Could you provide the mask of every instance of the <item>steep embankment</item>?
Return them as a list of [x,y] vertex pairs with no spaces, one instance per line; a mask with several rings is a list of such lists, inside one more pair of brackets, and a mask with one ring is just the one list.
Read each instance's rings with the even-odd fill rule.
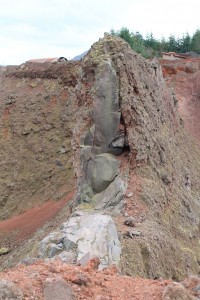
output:
[[[0,96],[0,155],[1,159],[0,168],[0,188],[1,192],[0,201],[0,206],[1,210],[0,217],[1,220],[18,214],[32,207],[40,205],[48,200],[55,201],[64,199],[68,192],[72,191],[74,183],[73,176],[71,139],[74,125],[73,114],[76,109],[75,102],[70,94],[70,89],[75,85],[76,69],[76,63],[62,64],[26,64],[19,67],[5,67],[0,69],[0,81],[1,85]],[[65,82],[62,81],[64,76]]]
[[[121,151],[122,162],[120,167],[124,173],[120,173],[128,192],[128,197],[123,204],[123,215],[134,217],[134,233],[127,232],[128,228],[123,225],[124,219],[118,215],[116,219],[121,236],[122,251],[121,266],[122,270],[125,274],[152,277],[164,276],[180,279],[189,272],[198,273],[200,253],[199,248],[199,217],[200,213],[199,196],[200,185],[199,176],[200,167],[199,158],[200,153],[199,149],[185,133],[182,127],[182,122],[177,113],[176,100],[166,86],[159,63],[155,61],[149,63],[131,50],[127,43],[119,39],[108,36],[96,43],[82,62],[82,79],[91,87],[89,95],[85,94],[82,100],[82,107],[89,109],[87,119],[80,115],[82,109],[76,117],[79,122],[74,135],[75,141],[82,146],[81,155],[89,147],[93,147],[93,154],[97,153],[102,141],[106,153],[114,149],[116,144],[112,142],[118,140],[117,146]],[[112,117],[112,123],[118,127],[118,133],[114,133],[109,145],[105,142],[103,130],[99,130],[99,119],[105,118],[101,108],[97,114],[99,99],[114,99],[119,102],[119,111],[121,115],[117,120]],[[87,160],[88,156],[80,155],[80,147],[75,147],[75,157],[77,176],[79,173],[79,184],[82,188],[80,195],[86,194],[83,200],[78,195],[78,201],[84,203],[84,199],[94,207],[99,196],[95,194],[94,182],[87,173]],[[109,210],[109,206],[102,199],[106,198],[111,204],[111,211],[113,210],[112,197],[108,198],[104,193],[100,199],[104,209]],[[116,115],[114,110],[110,111],[110,116]],[[93,139],[88,138],[88,129]],[[120,143],[120,133],[122,133],[122,143]],[[106,128],[113,128],[110,124]],[[117,194],[124,191],[120,189]],[[109,113],[105,117],[109,119]]]
[[167,85],[169,86],[173,94],[176,99],[179,112],[183,120],[185,129],[195,140],[199,145],[200,141],[200,121],[199,123],[200,115],[200,104],[199,106],[200,98],[200,59],[196,58],[197,59],[190,59],[174,61],[174,62],[163,60],[160,61],[163,70],[163,74],[166,80]]
[[[21,245],[23,241],[56,215],[73,197],[76,186],[73,169],[73,156],[71,142],[74,123],[73,115],[77,107],[76,103],[77,99],[72,92],[76,83],[78,63],[30,64],[18,66],[0,67],[0,81],[1,85],[0,94],[0,188],[1,192],[0,199],[0,247],[7,247],[12,250]],[[1,257],[1,262],[7,258]]]
[[[10,97],[2,96],[5,102],[2,106],[2,153],[7,164],[3,164],[2,171],[6,173],[2,178],[2,186],[8,194],[2,212],[6,213],[9,203],[18,207],[18,203],[26,203],[24,199],[41,199],[41,201],[58,197],[59,188],[70,182],[72,152],[68,151],[72,143],[74,172],[77,178],[77,193],[73,208],[80,211],[74,213],[71,219],[55,234],[56,238],[49,236],[40,245],[43,251],[42,255],[48,252],[51,257],[60,253],[64,250],[75,256],[76,261],[92,249],[95,254],[101,252],[104,257],[99,256],[104,265],[119,260],[120,251],[118,245],[118,240],[114,226],[104,228],[101,220],[105,219],[107,223],[113,224],[108,213],[115,220],[122,249],[120,265],[122,273],[129,275],[138,275],[150,278],[162,277],[180,279],[190,273],[198,274],[200,257],[199,242],[200,206],[199,202],[200,192],[200,149],[185,132],[180,118],[177,112],[177,100],[167,87],[163,78],[161,67],[157,61],[149,62],[133,52],[126,42],[116,37],[106,36],[95,44],[80,63],[72,63],[40,65],[23,65],[17,69],[13,68],[2,69],[2,83],[9,95],[12,86],[15,96]],[[98,228],[110,234],[114,232],[115,238],[109,245],[109,234],[104,234],[107,238],[103,244],[98,235]],[[97,229],[94,225],[96,216],[100,222]],[[16,163],[16,172],[9,173]],[[17,182],[18,184],[6,185],[6,182]],[[18,122],[14,121],[19,111]],[[31,98],[33,91],[37,97]]]

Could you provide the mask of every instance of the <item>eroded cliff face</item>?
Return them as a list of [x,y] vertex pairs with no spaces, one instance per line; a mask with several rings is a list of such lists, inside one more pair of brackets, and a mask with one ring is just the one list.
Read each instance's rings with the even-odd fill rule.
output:
[[6,67],[0,69],[0,80],[1,84],[0,95],[0,155],[1,159],[0,168],[0,188],[1,192],[0,199],[0,219],[4,219],[49,200],[57,201],[64,198],[68,192],[73,190],[75,183],[73,169],[71,140],[74,123],[73,116],[76,109],[76,102],[75,98],[71,92],[76,84],[77,73],[77,64],[72,63],[64,64],[27,64],[16,67]]
[[199,145],[200,141],[200,123],[199,125],[200,111],[199,99],[200,93],[200,61],[198,58],[190,59],[176,61],[173,63],[169,61],[163,60],[160,61],[162,66],[164,78],[166,79],[166,82],[175,98],[179,112],[183,120],[184,126],[186,130],[194,139]]
[[[127,43],[119,38],[108,35],[94,44],[89,52],[80,63],[71,63],[40,65],[22,65],[17,69],[13,67],[1,70],[2,90],[2,115],[1,142],[2,156],[7,163],[2,163],[2,170],[5,174],[1,179],[3,194],[7,200],[2,200],[2,211],[6,217],[9,203],[20,207],[18,203],[24,203],[24,208],[37,195],[41,202],[53,197],[59,197],[59,189],[65,186],[65,194],[73,182],[71,160],[77,183],[77,192],[73,202],[74,218],[81,209],[81,214],[91,215],[95,221],[95,214],[111,215],[117,226],[122,250],[120,265],[122,272],[129,275],[137,275],[153,278],[162,276],[180,279],[188,273],[199,273],[200,253],[199,249],[200,195],[200,152],[199,148],[185,132],[177,110],[177,101],[170,89],[166,86],[159,63],[155,60],[150,62],[133,52]],[[14,165],[17,171],[10,172]],[[10,213],[14,211],[12,206]]]
[[[172,277],[178,279],[190,272],[199,273],[199,267],[199,192],[199,148],[194,145],[188,135],[186,135],[182,127],[182,121],[177,112],[176,100],[166,86],[162,74],[161,67],[157,61],[148,62],[133,52],[123,40],[108,36],[92,46],[91,50],[82,62],[82,83],[87,82],[92,89],[81,100],[88,117],[80,116],[81,109],[77,116],[77,124],[74,136],[77,144],[82,144],[81,149],[75,146],[75,164],[79,180],[79,188],[78,203],[82,202],[82,207],[90,205],[97,210],[99,201],[104,202],[104,209],[114,211],[111,203],[111,209],[105,204],[106,192],[108,186],[99,199],[98,196],[100,191],[96,191],[88,178],[84,165],[87,159],[80,159],[83,150],[89,147],[94,151],[89,156],[89,161],[98,155],[98,151],[115,155],[119,155],[120,171],[116,176],[122,180],[129,193],[128,198],[119,200],[115,205],[122,209],[123,215],[135,217],[135,228],[133,234],[123,225],[119,215],[115,218],[122,236],[121,240],[122,248],[121,267],[123,272],[130,275],[138,275],[150,277]],[[118,102],[120,115],[117,120],[107,115],[106,118],[115,125],[118,131],[112,130],[113,136],[105,143],[104,131],[98,132],[99,117],[105,116],[102,108],[96,117],[98,98],[102,102],[102,98],[110,101],[114,100]],[[120,153],[114,153],[113,141],[117,140]],[[106,89],[105,94],[99,78],[105,83]],[[82,192],[88,191],[88,185],[90,190],[81,198]],[[98,147],[104,147],[103,151]],[[123,188],[119,192],[123,194]],[[115,116],[117,111],[113,111]],[[95,202],[95,198],[100,200]]]

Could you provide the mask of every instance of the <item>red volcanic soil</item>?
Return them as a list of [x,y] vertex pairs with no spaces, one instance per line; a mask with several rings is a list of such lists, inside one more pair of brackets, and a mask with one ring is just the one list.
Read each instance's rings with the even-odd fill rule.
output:
[[[75,299],[112,300],[132,299],[139,300],[146,300],[151,299],[158,300],[162,299],[162,295],[165,288],[172,281],[166,280],[151,280],[139,278],[133,278],[126,276],[119,276],[115,267],[111,266],[103,271],[97,271],[91,262],[85,267],[72,266],[61,263],[58,259],[55,262],[47,263],[41,261],[37,261],[34,265],[26,266],[21,265],[15,268],[2,273],[0,273],[0,278],[6,279],[13,282],[23,291],[25,296],[23,299],[44,299],[43,292],[45,284],[48,282],[56,280],[60,281],[64,280],[71,286]],[[72,299],[71,297],[64,299]]]
[[[107,268],[102,271],[98,271],[97,268],[99,262],[97,258],[93,258],[85,267],[68,265],[63,263],[58,259],[51,262],[45,262],[38,260],[34,264],[26,266],[20,265],[15,268],[0,273],[0,278],[14,283],[16,287],[23,291],[23,300],[38,299],[36,300],[48,299],[90,300],[140,300],[191,300],[198,299],[200,293],[198,289],[200,281],[199,277],[191,276],[181,283],[177,283],[170,280],[156,279],[156,280],[140,278],[135,278],[127,276],[121,276],[114,265]],[[50,287],[49,294],[45,291],[46,287]],[[70,292],[70,296],[66,296],[66,291]],[[58,285],[55,284],[57,281]]]
[[[4,221],[0,221],[0,233],[1,241],[5,241],[6,237],[12,237],[12,242],[16,246],[23,240],[31,235],[38,229],[43,226],[46,222],[55,217],[58,213],[66,204],[68,202],[73,198],[74,192],[75,191],[68,193],[66,197],[61,200],[56,202],[54,201],[47,201],[44,205],[32,208],[28,210],[24,213]],[[6,245],[0,245],[1,247]]]
[[199,57],[194,59],[178,60],[176,61],[160,60],[164,76],[166,80],[167,85],[171,88],[175,96],[178,101],[178,109],[181,116],[184,122],[184,126],[187,132],[191,134],[196,141],[196,142],[200,144],[200,89],[200,61]]

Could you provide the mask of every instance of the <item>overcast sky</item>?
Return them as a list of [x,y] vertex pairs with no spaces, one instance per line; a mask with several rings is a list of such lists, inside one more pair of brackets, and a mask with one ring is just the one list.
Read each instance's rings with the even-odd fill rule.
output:
[[138,31],[145,36],[148,32],[152,32],[156,38],[167,37],[172,33],[179,37],[186,32],[193,33],[196,29],[200,27],[200,0],[192,0],[188,1],[182,0],[83,0],[0,0],[0,64],[20,64],[29,59],[34,58],[53,57],[64,56],[69,59],[89,49],[91,45],[101,37],[103,37],[104,32],[109,32],[112,28],[116,30],[124,26],[129,28],[132,31]]

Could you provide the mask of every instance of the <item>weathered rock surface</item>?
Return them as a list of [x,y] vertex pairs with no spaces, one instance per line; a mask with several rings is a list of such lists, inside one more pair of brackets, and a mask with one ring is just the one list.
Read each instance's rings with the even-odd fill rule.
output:
[[1,279],[0,280],[0,299],[4,300],[22,300],[23,298],[23,294],[22,290],[19,289],[14,283],[7,280]]
[[97,67],[95,71],[95,86],[94,86],[96,93],[93,115],[94,126],[93,127],[94,129],[89,131],[91,136],[86,136],[85,145],[93,145],[99,147],[109,148],[112,143],[119,134],[119,127],[121,115],[119,111],[119,104],[118,81],[116,71],[113,67],[110,59],[105,60],[101,62]]
[[42,257],[52,257],[56,255],[58,253],[62,251],[62,247],[57,246],[60,245],[62,245],[64,237],[64,235],[60,232],[53,232],[48,235],[48,236],[44,238],[40,244],[39,251],[39,256]]
[[40,257],[48,257],[52,258],[60,252],[59,257],[64,261],[66,261],[70,255],[74,258],[74,262],[79,262],[85,257],[87,262],[94,257],[98,257],[100,260],[99,268],[101,269],[109,265],[119,263],[121,253],[121,249],[115,224],[110,216],[97,213],[90,213],[80,212],[77,216],[69,218],[69,221],[63,224],[60,232],[56,232],[52,233],[40,242],[40,251],[39,253]]
[[118,175],[103,192],[95,194],[92,199],[92,203],[93,201],[95,204],[95,209],[98,210],[104,210],[102,209],[111,210],[113,213],[113,210],[116,210],[122,208],[123,204],[123,199],[126,188],[124,181]]
[[62,277],[57,276],[56,278],[47,278],[44,285],[44,300],[74,300],[76,299],[74,295],[73,294],[73,290],[70,285],[70,284],[65,281]]
[[100,154],[95,156],[94,158],[89,160],[85,167],[85,173],[87,183],[90,185],[95,193],[99,193],[105,190],[114,179],[119,173],[119,166],[120,162],[116,159],[115,159],[113,155],[106,153],[102,154]]
[[[133,191],[133,196],[126,199],[124,210],[128,215],[132,215],[141,226],[135,230],[143,233],[139,236],[121,240],[122,247],[121,266],[123,272],[132,275],[138,274],[143,276],[154,277],[165,276],[180,279],[190,271],[198,274],[199,266],[197,262],[200,254],[198,245],[199,235],[198,231],[200,206],[198,200],[200,196],[200,165],[199,160],[200,152],[183,130],[175,101],[171,92],[166,85],[159,62],[155,60],[151,62],[147,61],[132,51],[128,45],[120,39],[107,36],[94,44],[82,62],[82,75],[83,85],[86,81],[89,87],[97,87],[97,78],[102,77],[105,82],[109,77],[110,83],[109,87],[113,92],[107,99],[112,99],[117,87],[118,91],[119,107],[120,118],[119,131],[126,136],[127,142],[122,150],[129,149],[128,161],[124,168],[129,168],[129,190]],[[87,121],[85,115],[81,116],[80,110],[76,115],[77,123],[74,129],[74,149],[77,145],[82,143],[83,136],[90,130],[95,138],[95,129],[96,125],[93,115],[100,94],[93,88],[81,101],[85,112],[88,107]],[[85,177],[82,157],[80,160],[80,150],[76,150],[74,164],[79,186],[84,182],[80,179]],[[132,185],[132,181],[141,182],[140,186]],[[190,179],[190,189],[188,189],[188,175]],[[91,191],[88,191],[89,196],[91,200]]]
[[[98,208],[103,205],[98,202],[99,198],[105,195],[95,195],[104,191],[108,194],[106,190],[117,175],[118,175],[120,162],[110,154],[117,155],[121,154],[127,142],[124,129],[120,131],[121,117],[121,111],[120,113],[118,78],[115,69],[110,58],[108,58],[99,62],[95,70],[94,83],[95,96],[94,99],[94,107],[92,113],[92,126],[87,131],[85,135],[82,135],[83,144],[81,152],[81,163],[83,171],[81,180],[80,181],[79,192],[77,196],[77,202],[93,202],[94,198]],[[103,198],[103,202],[108,203],[112,201]],[[123,195],[117,198],[123,199]]]

